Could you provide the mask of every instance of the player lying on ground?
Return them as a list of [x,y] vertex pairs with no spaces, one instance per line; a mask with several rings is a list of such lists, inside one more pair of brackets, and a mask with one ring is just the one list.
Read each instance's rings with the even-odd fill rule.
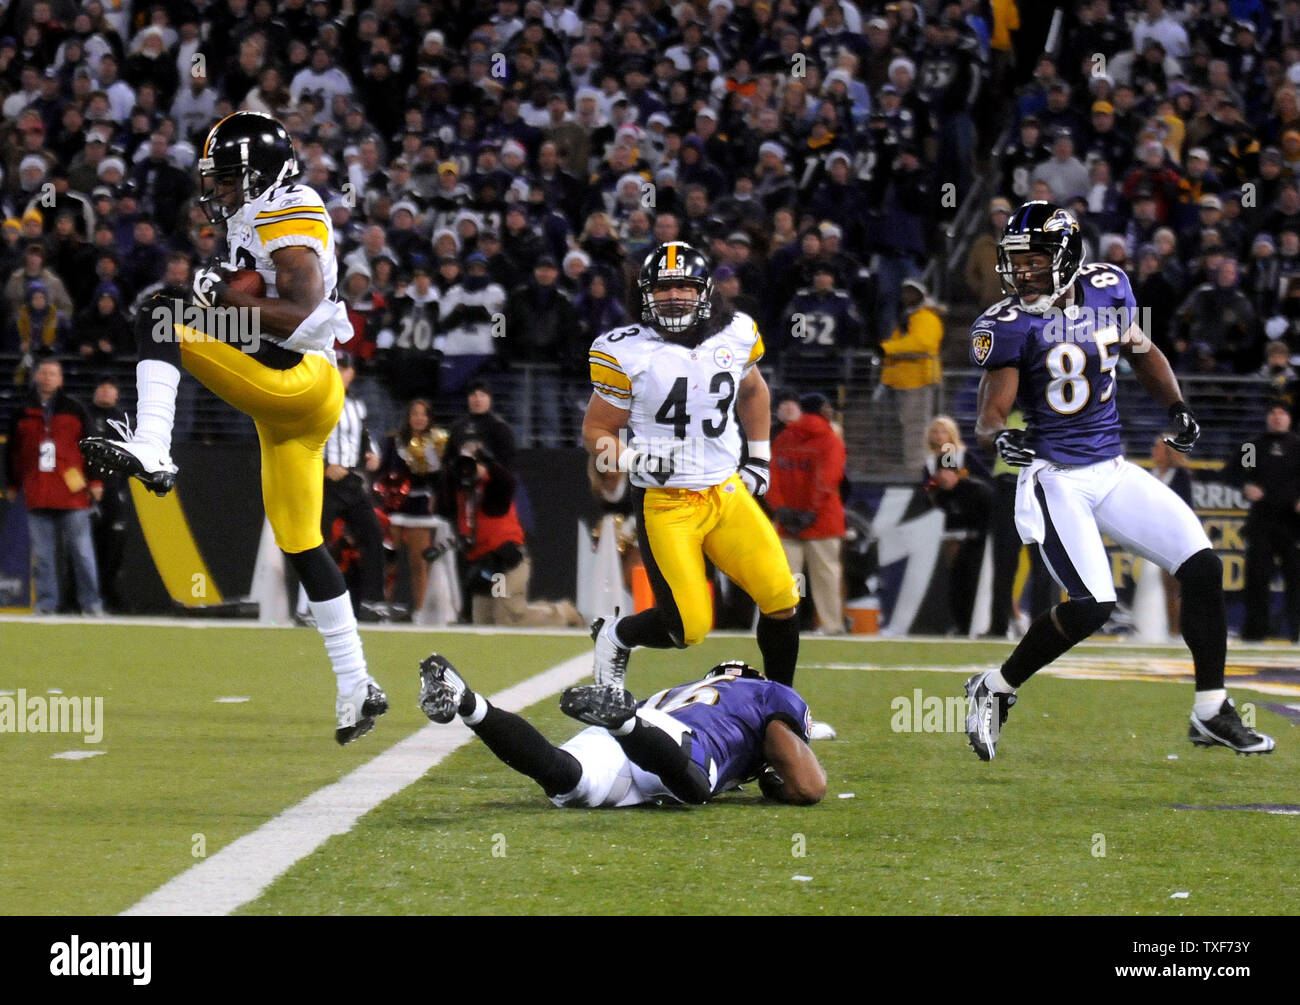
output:
[[811,805],[824,798],[827,776],[807,742],[810,719],[808,706],[792,688],[764,679],[758,671],[737,660],[717,665],[704,679],[664,690],[639,703],[624,689],[607,685],[588,685],[567,689],[561,697],[561,710],[590,726],[560,746],[554,746],[523,718],[492,706],[485,697],[473,691],[445,657],[433,653],[421,663],[420,707],[434,723],[449,723],[458,714],[502,762],[535,780],[558,807],[622,807],[667,800],[699,805],[755,776],[764,795],[780,802]]
[[[210,131],[198,162],[205,210],[213,221],[226,223],[231,268],[255,268],[267,284],[266,297],[230,288],[220,270],[200,269],[186,296],[181,324],[171,292],[147,302],[136,316],[138,409],[136,433],[119,439],[91,438],[82,441],[83,455],[101,468],[134,476],[161,497],[173,488],[178,470],[169,457],[181,365],[219,396],[254,420],[260,441],[263,502],[276,542],[299,576],[337,678],[336,738],[342,745],[364,734],[387,709],[387,699],[368,672],[345,581],[322,540],[323,447],[341,415],[344,393],[332,346],[353,336],[344,306],[334,298],[337,261],[332,223],[317,192],[292,181],[300,172],[290,135],[279,121],[262,113],[238,112],[221,120]],[[232,313],[239,328],[234,339],[212,337],[225,329]],[[191,324],[194,305],[206,312],[205,332]]]
[[[1123,457],[1114,370],[1120,356],[1128,361],[1144,390],[1167,411],[1176,431],[1164,442],[1186,454],[1200,433],[1166,358],[1142,330],[1129,280],[1121,269],[1103,262],[1083,266],[1079,224],[1069,212],[1042,201],[1025,203],[1008,221],[1000,242],[997,268],[1011,296],[988,309],[971,328],[971,359],[985,371],[979,384],[977,435],[1010,464],[1020,468],[1014,515],[1023,542],[1037,544],[1052,576],[1070,598],[1037,619],[1000,669],[971,676],[965,687],[971,703],[966,725],[970,744],[980,759],[990,760],[1016,691],[1029,677],[1102,627],[1115,607],[1116,595],[1102,534],[1176,576],[1182,591],[1181,631],[1193,655],[1196,685],[1188,739],[1200,746],[1223,745],[1242,754],[1271,752],[1274,740],[1244,725],[1225,689],[1226,621],[1221,565],[1196,515],[1169,487]],[[1027,429],[1006,429],[1006,419],[1018,400],[1027,421]]]

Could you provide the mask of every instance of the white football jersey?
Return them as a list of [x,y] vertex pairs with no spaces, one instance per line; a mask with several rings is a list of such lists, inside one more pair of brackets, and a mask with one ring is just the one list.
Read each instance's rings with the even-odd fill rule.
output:
[[612,405],[631,412],[628,425],[630,446],[674,457],[674,471],[663,483],[650,475],[632,474],[631,483],[640,487],[664,487],[703,490],[715,486],[735,474],[740,463],[742,435],[734,408],[741,381],[762,357],[765,350],[755,320],[737,311],[729,324],[692,348],[666,341],[653,327],[637,324],[611,330],[593,341],[589,356],[592,383],[597,394]]
[[255,268],[266,283],[268,297],[276,297],[276,270],[271,254],[286,246],[305,246],[315,251],[320,262],[325,299],[287,340],[263,335],[296,352],[323,355],[333,361],[335,341],[346,342],[354,336],[343,303],[335,299],[334,291],[338,281],[336,250],[332,222],[319,195],[310,187],[292,183],[274,188],[241,207],[227,222],[230,264],[237,269]]

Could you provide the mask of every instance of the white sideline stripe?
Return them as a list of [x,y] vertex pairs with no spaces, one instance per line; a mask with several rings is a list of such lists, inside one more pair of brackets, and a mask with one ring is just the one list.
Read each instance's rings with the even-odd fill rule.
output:
[[[75,615],[0,614],[0,624],[75,625],[86,627],[114,626],[180,628],[195,630],[220,629],[249,630],[295,630],[305,632],[315,630],[289,624],[277,625],[262,624],[254,619],[146,616],[109,616],[91,619]],[[362,634],[376,632],[495,636],[505,637],[522,636],[586,637],[590,634],[587,628],[518,627],[455,625],[437,626],[431,625],[363,623],[358,626]],[[1005,645],[1008,652],[1015,645],[1011,640],[958,638],[927,635],[888,636],[880,634],[856,635],[847,633],[833,636],[803,635],[801,641],[813,643],[852,644],[867,647],[918,644],[928,644],[950,647]],[[1132,643],[1117,637],[1087,639],[1076,646],[1076,650],[1083,648],[1186,652],[1185,643]],[[1228,649],[1231,653],[1293,651],[1296,646],[1284,640],[1245,644],[1235,638],[1228,638]],[[754,640],[754,632],[728,629],[710,631],[709,639]]]
[[[458,719],[448,725],[431,724],[288,809],[171,880],[121,914],[139,916],[224,915],[255,899],[279,876],[322,845],[329,837],[349,832],[360,817],[423,776],[432,767],[475,736],[472,732]],[[494,706],[516,712],[591,675],[591,655],[588,651],[489,697]]]

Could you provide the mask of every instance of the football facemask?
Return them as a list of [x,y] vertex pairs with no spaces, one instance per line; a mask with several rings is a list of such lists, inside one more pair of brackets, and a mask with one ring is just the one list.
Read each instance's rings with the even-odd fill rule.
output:
[[[1006,291],[1020,298],[1022,309],[1031,314],[1044,314],[1070,289],[1083,262],[1081,230],[1076,219],[1065,210],[1042,201],[1025,203],[1008,221],[999,243],[997,271]],[[1043,255],[1048,260],[1040,268],[1027,267],[1024,260],[1031,252]]]

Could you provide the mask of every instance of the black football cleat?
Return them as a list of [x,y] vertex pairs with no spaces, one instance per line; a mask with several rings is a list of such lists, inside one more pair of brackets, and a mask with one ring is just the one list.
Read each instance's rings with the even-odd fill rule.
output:
[[623,725],[635,714],[637,705],[634,697],[622,687],[596,684],[571,687],[562,692],[560,703],[561,710],[567,715],[590,725],[613,729]]
[[139,479],[148,490],[161,497],[166,495],[175,486],[178,469],[166,451],[150,443],[129,439],[115,440],[104,437],[87,437],[80,440],[79,446],[83,457],[90,466],[111,473],[119,473]]
[[419,698],[420,708],[431,721],[441,724],[450,723],[459,711],[460,705],[469,689],[465,681],[446,658],[437,653],[432,653],[420,663],[419,672],[421,687]]
[[345,745],[368,733],[373,728],[376,718],[388,711],[388,701],[384,693],[373,679],[367,678],[348,697],[341,697],[336,700],[337,723],[335,737],[339,745]]
[[1200,718],[1192,713],[1189,728],[1189,739],[1193,745],[1202,747],[1223,746],[1243,755],[1268,753],[1273,751],[1276,743],[1272,737],[1259,733],[1244,724],[1236,710],[1232,698],[1227,698],[1222,704],[1218,713],[1208,720]]
[[1017,702],[1016,694],[994,692],[987,687],[986,678],[991,671],[974,674],[965,682],[965,690],[968,700],[968,713],[966,719],[966,730],[970,746],[982,761],[993,760],[1001,729],[1007,719],[1009,708]]

